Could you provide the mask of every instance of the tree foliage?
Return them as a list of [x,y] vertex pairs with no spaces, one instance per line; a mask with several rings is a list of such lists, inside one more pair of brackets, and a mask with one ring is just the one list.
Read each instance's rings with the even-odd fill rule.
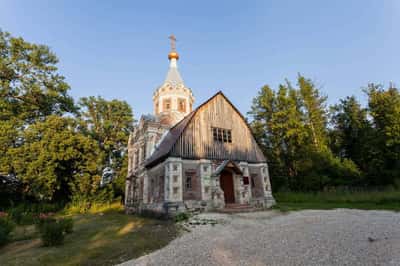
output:
[[262,146],[270,163],[272,182],[276,189],[307,190],[315,190],[322,189],[326,186],[338,183],[349,184],[358,180],[360,174],[356,166],[352,161],[334,156],[328,145],[329,141],[327,128],[328,116],[326,108],[326,97],[321,95],[319,91],[311,80],[299,75],[297,81],[298,88],[293,87],[288,81],[280,85],[276,93],[268,86],[264,86],[253,101],[252,109],[249,113],[252,119],[252,127],[255,134]]
[[10,149],[8,154],[13,158],[12,167],[15,171],[15,174],[24,182],[26,193],[40,200],[65,200],[71,197],[73,193],[88,195],[94,195],[98,188],[96,185],[100,179],[100,168],[99,155],[101,151],[95,141],[77,130],[77,123],[71,118],[67,118],[51,115],[46,118],[46,120],[33,124],[21,133],[21,137],[24,141],[23,145]]
[[123,155],[125,151],[129,135],[133,128],[133,124],[134,122],[131,107],[124,101],[114,100],[108,101],[100,97],[92,97],[85,97],[80,100],[79,105],[81,108],[79,115],[81,121],[85,132],[97,141],[100,147],[105,152],[104,165],[111,161],[110,165],[121,167]]
[[90,200],[115,196],[115,190],[121,195],[121,187],[115,188],[111,185],[104,188],[99,187],[102,170],[107,166],[111,166],[119,176],[124,160],[124,153],[129,133],[133,125],[133,117],[131,108],[126,102],[115,100],[108,101],[100,97],[92,97],[82,98],[79,104],[75,104],[72,98],[68,93],[70,89],[64,78],[57,70],[58,58],[47,46],[29,43],[22,39],[13,37],[8,33],[0,31],[0,174],[16,176],[22,183],[24,197],[40,201],[66,201],[79,198]]
[[63,76],[58,73],[56,65],[59,62],[56,56],[47,46],[28,43],[21,38],[12,37],[9,33],[0,30],[0,116],[1,120],[6,120],[15,119],[20,121],[19,126],[33,123],[38,120],[43,119],[48,115],[54,114],[61,115],[65,113],[74,111],[73,99],[68,94],[69,87]]

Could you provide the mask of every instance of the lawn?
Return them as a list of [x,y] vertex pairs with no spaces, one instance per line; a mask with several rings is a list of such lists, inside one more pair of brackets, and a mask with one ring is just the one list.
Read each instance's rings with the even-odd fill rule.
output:
[[43,247],[34,226],[18,226],[13,233],[13,241],[0,249],[0,265],[4,266],[7,265],[112,265],[123,262],[130,259],[138,257],[164,246],[177,236],[177,229],[172,222],[149,219],[125,214],[119,211],[112,211],[110,212],[74,215],[74,232],[66,236],[64,245],[56,247]]
[[304,193],[302,192],[287,192],[273,193],[277,203],[273,208],[285,211],[290,211],[308,209],[326,209],[345,208],[354,209],[377,210],[389,210],[400,211],[400,191],[392,191],[353,192],[349,191],[331,192]]

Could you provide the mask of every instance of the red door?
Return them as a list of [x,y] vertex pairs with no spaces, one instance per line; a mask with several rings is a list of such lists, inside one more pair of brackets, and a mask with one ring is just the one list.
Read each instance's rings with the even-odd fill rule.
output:
[[231,173],[227,171],[222,171],[220,177],[220,185],[222,190],[224,191],[225,203],[233,203],[235,202],[234,193],[234,189],[233,178],[232,173]]

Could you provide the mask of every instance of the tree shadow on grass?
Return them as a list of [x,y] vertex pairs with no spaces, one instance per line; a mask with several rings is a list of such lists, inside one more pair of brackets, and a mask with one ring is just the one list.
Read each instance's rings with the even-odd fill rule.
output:
[[3,249],[0,256],[0,265],[112,265],[123,262],[127,260],[135,258],[160,248],[166,245],[177,236],[177,231],[173,222],[155,220],[117,213],[107,213],[103,215],[96,214],[80,215],[74,218],[75,224],[73,233],[66,236],[64,245],[57,247],[42,247],[41,242],[38,238],[24,242],[20,241],[12,243]]

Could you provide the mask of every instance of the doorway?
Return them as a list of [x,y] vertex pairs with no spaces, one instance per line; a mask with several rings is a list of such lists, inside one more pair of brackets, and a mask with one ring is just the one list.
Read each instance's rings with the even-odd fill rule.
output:
[[235,203],[234,191],[234,187],[233,176],[231,172],[225,170],[221,172],[220,177],[220,186],[223,191],[224,191],[225,203]]

